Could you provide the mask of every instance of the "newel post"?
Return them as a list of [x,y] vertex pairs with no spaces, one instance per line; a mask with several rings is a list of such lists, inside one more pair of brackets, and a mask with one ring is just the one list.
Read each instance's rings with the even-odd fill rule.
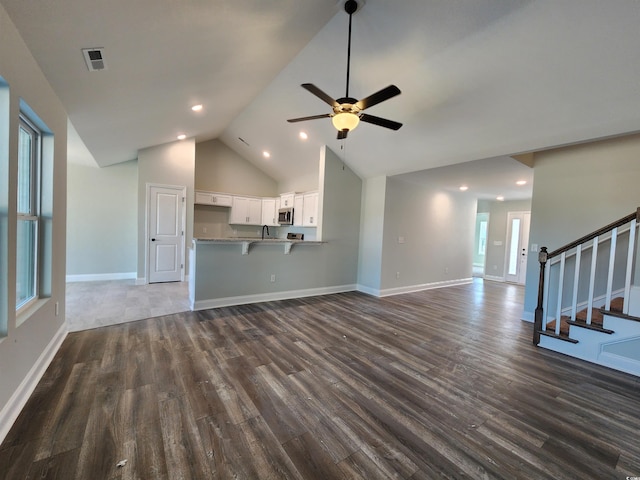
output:
[[542,330],[543,316],[543,302],[544,290],[545,268],[548,256],[547,247],[542,247],[539,252],[538,256],[538,260],[540,264],[540,271],[537,306],[534,317],[534,323],[533,344],[537,346],[540,341],[540,331]]

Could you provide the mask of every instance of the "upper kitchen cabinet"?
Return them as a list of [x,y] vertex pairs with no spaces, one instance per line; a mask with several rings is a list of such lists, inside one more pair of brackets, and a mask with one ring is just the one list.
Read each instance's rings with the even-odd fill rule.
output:
[[213,192],[197,191],[195,193],[195,199],[194,203],[202,205],[210,205],[228,207],[232,207],[232,196],[227,194],[221,194]]
[[280,198],[262,198],[262,220],[261,224],[269,226],[279,226],[278,219],[278,210],[279,210],[281,201]]
[[303,226],[303,221],[304,213],[303,215],[304,202],[304,198],[302,194],[295,194],[293,202],[293,226]]
[[294,202],[295,194],[293,193],[284,193],[286,194],[281,194],[280,198],[280,202],[281,204],[280,208],[289,208],[294,207]]
[[262,199],[258,198],[233,196],[231,209],[229,219],[229,224],[262,225]]
[[311,192],[303,194],[302,217],[302,226],[309,227],[316,227],[318,220],[318,200],[319,196],[318,192]]

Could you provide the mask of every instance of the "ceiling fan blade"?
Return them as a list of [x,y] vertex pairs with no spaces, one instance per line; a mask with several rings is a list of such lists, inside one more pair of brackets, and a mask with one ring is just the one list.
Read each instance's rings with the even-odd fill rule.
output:
[[366,114],[360,114],[360,120],[364,122],[387,128],[394,130],[397,130],[401,128],[403,124],[401,123],[379,117]]
[[310,83],[307,83],[300,85],[304,88],[322,100],[329,105],[333,107],[335,106],[339,106],[335,99],[334,99],[320,89],[314,85]]
[[291,119],[286,120],[291,123],[300,122],[310,120],[319,119],[324,118],[331,117],[331,114],[319,114],[321,115],[316,115],[310,116]]
[[355,105],[361,110],[366,109],[400,94],[401,92],[398,87],[394,85],[391,85],[363,99],[358,101]]
[[337,138],[339,140],[346,139],[348,134],[348,130],[347,129],[343,129],[345,130],[338,131]]

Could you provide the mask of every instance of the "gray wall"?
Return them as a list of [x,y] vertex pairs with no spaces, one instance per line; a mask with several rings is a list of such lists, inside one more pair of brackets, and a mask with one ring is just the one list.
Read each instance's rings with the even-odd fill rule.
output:
[[381,281],[381,272],[383,248],[384,214],[387,177],[381,176],[368,179],[363,182],[360,242],[358,269],[358,285],[360,290],[376,295],[379,293]]
[[130,161],[99,169],[98,165],[68,163],[67,208],[67,275],[116,274],[135,274],[137,267],[137,230],[138,178],[137,161]]
[[[476,200],[465,194],[447,192],[437,187],[415,184],[392,177],[387,179],[386,201],[385,205],[383,243],[384,241],[381,282],[381,290],[468,279],[472,277],[472,257],[476,208]],[[399,237],[404,237],[404,243],[400,243]]]
[[476,200],[465,194],[446,192],[436,186],[413,183],[397,177],[375,177],[364,182],[358,284],[360,290],[376,295],[383,295],[425,288],[439,284],[469,280],[472,274],[475,217],[477,207]]
[[[7,115],[6,101],[9,100],[9,120],[8,169],[6,151],[0,150],[0,170],[2,182],[0,200],[0,236],[2,268],[2,276],[8,278],[8,282],[0,284],[3,315],[6,322],[6,336],[0,343],[0,440],[10,425],[19,403],[35,384],[29,383],[37,380],[60,341],[64,338],[65,298],[65,232],[66,210],[66,154],[67,118],[65,110],[31,55],[3,7],[0,5],[0,74],[10,89],[0,93],[0,115]],[[15,275],[16,225],[17,141],[19,106],[21,99],[28,104],[53,133],[53,158],[46,161],[44,167],[52,179],[53,192],[47,195],[51,200],[52,211],[47,213],[46,226],[50,241],[50,283],[47,287],[49,297],[42,300],[31,314],[23,317],[18,329],[14,306],[16,291]],[[13,404],[8,403],[15,391],[19,397]],[[6,117],[0,123],[6,127]],[[55,308],[56,302],[59,306],[58,316]]]
[[[147,280],[146,253],[146,220],[147,184],[155,184],[187,187],[186,214],[185,247],[188,248],[191,244],[193,225],[193,211],[195,160],[195,139],[189,139],[143,149],[138,152],[138,208],[137,235],[138,239],[137,262],[137,276],[140,283]],[[187,274],[188,264],[188,259],[185,254],[185,274]]]
[[195,149],[195,189],[200,190],[221,192],[242,195],[248,195],[269,197],[279,194],[277,182],[217,139],[196,144]]
[[[546,151],[535,154],[534,177],[530,242],[547,247],[551,251],[633,212],[640,206],[640,197],[638,190],[640,179],[640,134]],[[525,317],[531,320],[536,306],[539,268],[536,255],[529,255],[525,299]]]

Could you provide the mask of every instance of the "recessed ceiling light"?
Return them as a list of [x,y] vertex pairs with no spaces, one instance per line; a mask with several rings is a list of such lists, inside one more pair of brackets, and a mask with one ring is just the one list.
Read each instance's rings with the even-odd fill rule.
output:
[[497,196],[496,199],[498,201],[504,201],[504,196],[500,195],[501,196]]
[[265,158],[270,158],[271,156],[271,154],[267,151],[263,151],[262,153]]
[[191,107],[192,111],[197,112],[202,110],[203,109],[203,105],[201,104],[197,104],[199,105],[194,105]]
[[185,134],[181,134],[177,136],[178,141],[179,140],[183,140],[186,139],[186,135]]
[[308,134],[306,132],[302,131],[300,131],[299,135],[300,139],[304,140],[308,139]]
[[467,191],[469,187],[467,185],[463,185],[459,187],[459,190],[462,191]]
[[517,185],[521,186],[527,184],[527,181],[525,180],[520,180],[516,182],[516,186]]

